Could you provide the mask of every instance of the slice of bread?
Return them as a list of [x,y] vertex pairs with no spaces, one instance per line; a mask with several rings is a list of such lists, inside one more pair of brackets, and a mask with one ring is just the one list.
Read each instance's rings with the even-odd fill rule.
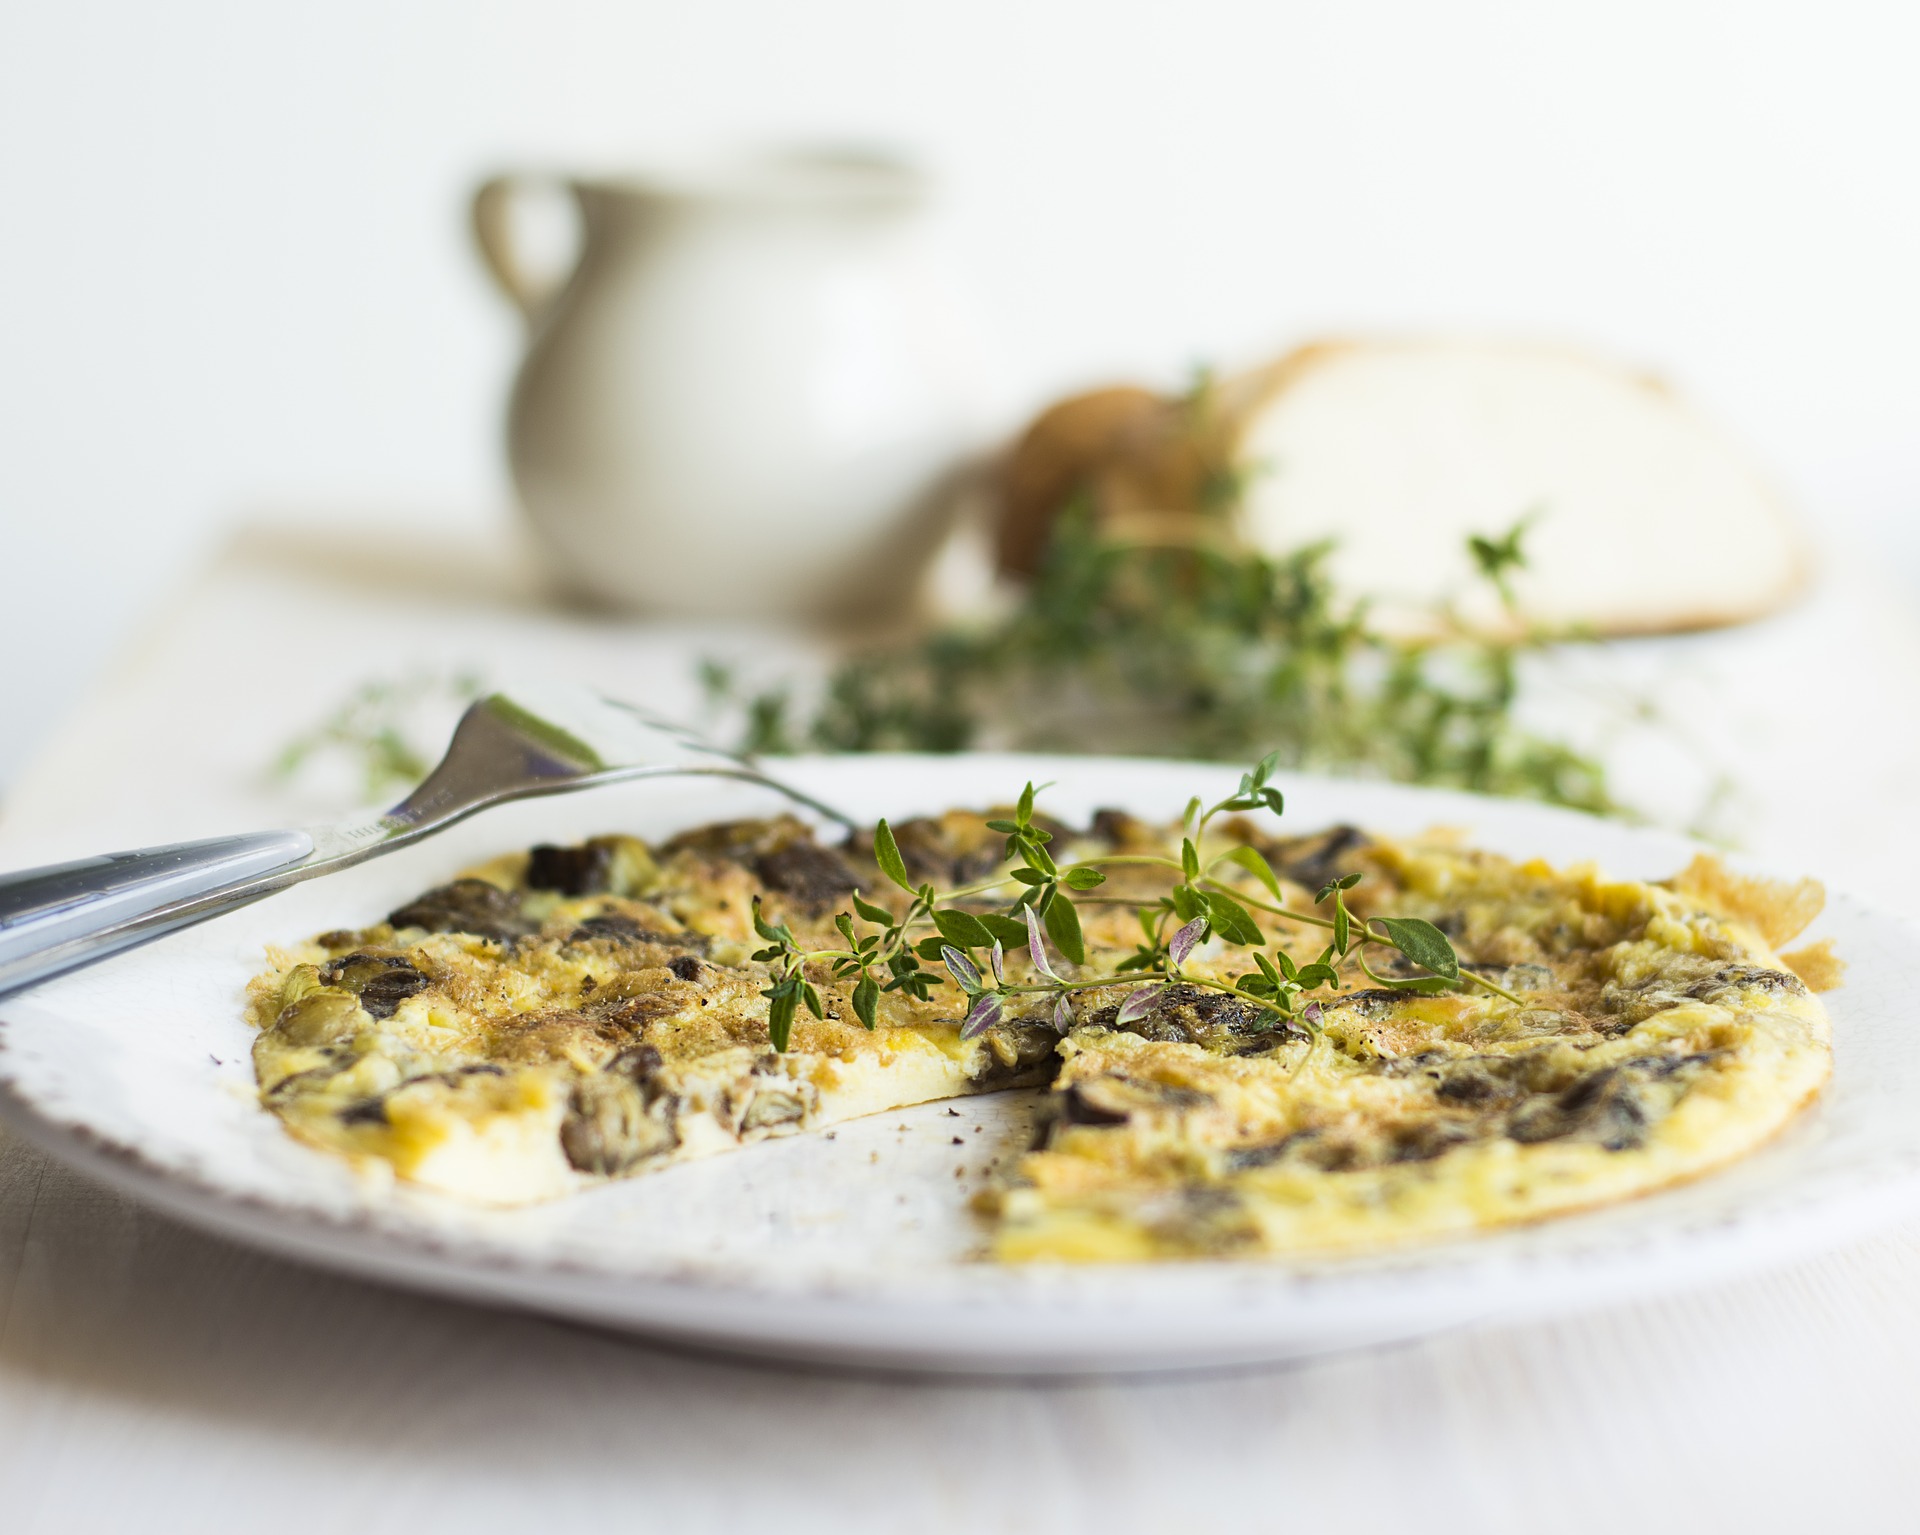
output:
[[1444,627],[1449,613],[1478,627],[1500,630],[1514,623],[1493,586],[1476,578],[1469,537],[1499,538],[1524,518],[1524,565],[1509,582],[1524,622],[1603,634],[1666,632],[1739,622],[1771,612],[1795,596],[1810,572],[1811,556],[1791,512],[1748,458],[1657,381],[1574,349],[1489,339],[1320,342],[1181,401],[1122,386],[1062,401],[1038,417],[1002,465],[997,564],[1009,576],[1035,570],[1060,509],[1083,494],[1115,536],[1173,541],[1230,534],[1207,510],[1221,508],[1220,485],[1239,482],[1238,537],[1275,554],[1333,540],[1330,570],[1343,594],[1369,601],[1376,628],[1418,635]]
[[1382,627],[1419,632],[1449,602],[1469,621],[1496,625],[1503,617],[1497,594],[1473,577],[1469,535],[1498,536],[1524,517],[1526,566],[1511,581],[1521,612],[1536,623],[1612,634],[1670,631],[1732,623],[1765,614],[1789,600],[1807,579],[1811,557],[1790,511],[1746,456],[1656,381],[1572,349],[1501,341],[1461,339],[1362,341],[1313,345],[1262,371],[1236,424],[1233,454],[1251,473],[1241,512],[1246,540],[1275,553],[1324,539],[1338,540],[1329,568],[1342,592],[1370,599]]

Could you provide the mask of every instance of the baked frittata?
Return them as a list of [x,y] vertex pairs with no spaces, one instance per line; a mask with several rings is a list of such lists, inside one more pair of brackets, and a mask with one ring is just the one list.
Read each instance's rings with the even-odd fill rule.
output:
[[[982,894],[1009,877],[1004,816],[956,811],[890,828],[908,881],[888,880],[864,839],[829,846],[793,817],[705,826],[656,846],[619,834],[500,858],[396,909],[385,922],[277,950],[248,991],[261,1098],[301,1140],[447,1194],[493,1205],[539,1200],[752,1142],[928,1100],[1023,1086],[1048,1089],[1038,1142],[978,1204],[1000,1259],[1110,1260],[1345,1249],[1457,1233],[1626,1198],[1707,1171],[1761,1145],[1817,1093],[1830,1072],[1829,1020],[1809,990],[1838,978],[1824,948],[1777,953],[1820,909],[1820,887],[1740,879],[1706,858],[1664,884],[1609,881],[1594,870],[1507,860],[1440,834],[1398,842],[1342,826],[1310,837],[1273,838],[1239,817],[1207,832],[1198,853],[1276,954],[1333,971],[1317,1005],[1288,1017],[1248,995],[1246,951],[1212,928],[1156,985],[1104,980],[1141,963],[1142,913],[1163,897],[1184,831],[1105,811],[1080,830],[1039,819],[1058,864],[1105,868],[1097,894],[1076,894],[1084,964],[1042,946],[1003,945],[981,987],[1001,991],[990,1009],[950,984],[855,997],[855,978],[815,961],[800,971],[823,1016],[800,1007],[778,1051],[766,996],[781,972],[764,933],[784,927],[797,951],[846,945],[857,892],[865,926],[908,909],[914,884],[961,892],[960,911],[1004,908]],[[1333,954],[1308,913],[1337,877],[1355,874],[1347,900],[1357,924],[1389,914],[1433,925],[1482,983],[1417,991],[1423,972],[1404,955]]]

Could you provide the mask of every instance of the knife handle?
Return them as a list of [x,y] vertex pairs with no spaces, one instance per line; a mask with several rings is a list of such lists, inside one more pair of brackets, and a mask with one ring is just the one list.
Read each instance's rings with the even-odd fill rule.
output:
[[0,874],[0,992],[9,991],[113,949],[156,935],[162,928],[125,930],[128,925],[181,901],[210,896],[263,874],[299,863],[314,851],[313,839],[306,831],[278,830],[107,854],[69,862]]

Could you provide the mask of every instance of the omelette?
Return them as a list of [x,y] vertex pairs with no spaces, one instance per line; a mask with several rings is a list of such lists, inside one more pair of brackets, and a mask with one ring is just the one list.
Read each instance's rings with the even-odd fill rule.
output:
[[[552,1198],[687,1160],[916,1103],[1023,1087],[1045,1094],[1036,1143],[975,1200],[990,1253],[1004,1261],[1107,1261],[1352,1250],[1473,1231],[1629,1198],[1719,1167],[1766,1142],[1818,1093],[1831,1071],[1830,1022],[1812,991],[1838,983],[1839,963],[1823,945],[1779,952],[1821,909],[1820,887],[1743,878],[1705,856],[1665,883],[1630,882],[1482,852],[1445,833],[1395,840],[1347,827],[1282,838],[1239,816],[1207,831],[1198,852],[1258,934],[1194,922],[1177,966],[1139,983],[1184,831],[1104,810],[1084,829],[1038,819],[1059,866],[1102,867],[1098,891],[1075,888],[1079,958],[1034,940],[949,958],[953,978],[856,995],[856,976],[817,959],[784,973],[765,935],[784,931],[795,954],[831,950],[910,912],[914,887],[960,892],[954,906],[992,920],[1020,889],[1000,834],[1011,812],[954,811],[891,827],[892,881],[865,837],[830,845],[792,816],[702,826],[655,845],[621,834],[507,855],[421,894],[378,923],[275,949],[247,993],[260,1097],[296,1137],[365,1169],[480,1204],[509,1205]],[[1444,936],[1477,983],[1439,984],[1403,953],[1335,953],[1310,915],[1343,877],[1354,924],[1414,918]],[[1251,994],[1247,940],[1257,936],[1287,967],[1326,967],[1311,1007],[1278,1010]],[[781,973],[813,999],[770,1028]]]

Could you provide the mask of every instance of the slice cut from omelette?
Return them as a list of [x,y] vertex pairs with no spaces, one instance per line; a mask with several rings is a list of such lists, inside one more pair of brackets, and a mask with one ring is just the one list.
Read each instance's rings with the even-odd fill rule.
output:
[[[767,965],[754,957],[753,903],[810,947],[830,947],[853,894],[902,909],[868,854],[821,844],[793,818],[704,826],[656,848],[622,835],[505,857],[396,909],[387,922],[280,950],[250,990],[262,1098],[301,1139],[448,1194],[497,1205],[540,1199],[751,1142],[933,1099],[1052,1082],[1040,1142],[980,1204],[1002,1260],[1104,1260],[1347,1249],[1474,1230],[1628,1197],[1707,1171],[1773,1136],[1819,1089],[1830,1071],[1829,1023],[1804,983],[1774,951],[1818,911],[1819,888],[1739,879],[1706,860],[1664,885],[1609,882],[1592,870],[1513,862],[1439,837],[1398,843],[1343,829],[1278,839],[1239,819],[1211,836],[1262,853],[1288,910],[1312,910],[1315,890],[1340,873],[1361,873],[1354,914],[1428,920],[1491,986],[1428,996],[1390,988],[1413,968],[1388,964],[1365,976],[1350,956],[1320,1007],[1291,1021],[1222,986],[1249,967],[1245,951],[1214,935],[1183,958],[1180,978],[1143,1000],[1125,974],[1181,831],[1103,811],[1084,832],[1050,823],[1059,863],[1101,861],[1110,877],[1080,908],[1086,963],[1048,962],[1069,988],[1065,1010],[1024,949],[1001,957],[1009,1007],[978,1037],[962,1037],[968,1000],[954,987],[882,994],[871,1031],[859,1024],[848,981],[813,968],[825,1018],[799,1012],[786,1052],[770,1046]],[[1001,841],[981,814],[953,812],[894,828],[910,881],[969,891],[982,914],[1004,869]],[[1321,954],[1319,929],[1260,909],[1262,935],[1303,965]],[[1221,878],[1261,908],[1248,866],[1220,863]],[[1803,951],[1808,975],[1830,979],[1836,962],[1820,949]]]
[[[769,1045],[766,966],[751,960],[753,901],[805,937],[832,939],[832,917],[858,883],[851,861],[791,818],[702,827],[656,849],[621,835],[506,857],[396,909],[387,922],[272,952],[273,965],[250,986],[255,1065],[265,1101],[300,1138],[461,1198],[501,1205],[552,1197],[594,1182],[918,1102],[1046,1081],[1058,1066],[1053,1028],[1009,1022],[967,1041],[950,1000],[883,996],[872,1032],[857,1023],[847,989],[821,978],[825,1019],[802,1014],[784,1054]],[[899,830],[918,871],[942,882],[998,862],[976,817],[908,823]]]

